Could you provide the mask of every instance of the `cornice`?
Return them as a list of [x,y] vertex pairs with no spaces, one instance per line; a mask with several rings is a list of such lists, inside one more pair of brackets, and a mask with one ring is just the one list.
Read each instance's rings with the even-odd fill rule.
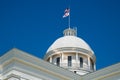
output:
[[53,50],[52,50],[47,53],[46,54],[44,57],[44,58],[46,61],[48,57],[55,54],[59,52],[59,53],[62,52],[76,52],[74,53],[78,52],[76,53],[82,53],[80,54],[86,55],[90,57],[91,57],[95,62],[96,58],[93,52],[91,51],[86,50],[86,49],[74,47],[63,47],[65,48],[60,48]]

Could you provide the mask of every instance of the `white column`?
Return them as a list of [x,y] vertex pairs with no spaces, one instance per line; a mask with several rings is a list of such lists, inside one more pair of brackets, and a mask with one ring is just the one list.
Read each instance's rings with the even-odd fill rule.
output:
[[62,62],[62,53],[60,53],[60,66]]
[[62,51],[61,56],[62,61],[64,57],[64,53]]
[[96,71],[96,63],[94,63],[94,71]]
[[78,63],[78,53],[76,51],[76,60]]
[[64,64],[63,63],[64,54],[65,53],[61,52],[61,58],[60,65]]
[[50,60],[49,62],[52,63],[52,57],[51,55]]
[[79,62],[78,57],[78,53],[76,51],[76,64],[78,68],[79,66]]
[[91,69],[90,62],[90,57],[88,57],[88,63],[89,71]]

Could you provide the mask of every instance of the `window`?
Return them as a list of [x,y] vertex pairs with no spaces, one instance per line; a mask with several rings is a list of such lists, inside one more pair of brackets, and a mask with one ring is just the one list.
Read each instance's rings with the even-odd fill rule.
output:
[[92,70],[94,70],[94,63],[92,61]]
[[91,67],[91,69],[94,70],[94,63],[90,57]]
[[68,56],[68,65],[69,67],[72,66],[72,56]]
[[83,68],[83,59],[84,58],[80,57],[80,68]]
[[56,65],[59,66],[60,66],[60,57],[56,58]]

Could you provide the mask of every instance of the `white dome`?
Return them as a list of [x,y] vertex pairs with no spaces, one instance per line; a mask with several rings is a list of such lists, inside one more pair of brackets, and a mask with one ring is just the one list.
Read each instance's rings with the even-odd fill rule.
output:
[[51,45],[47,51],[47,53],[52,50],[54,50],[58,48],[69,47],[75,47],[85,49],[91,51],[92,51],[92,50],[86,42],[82,39],[78,37],[74,36],[66,36],[59,38]]

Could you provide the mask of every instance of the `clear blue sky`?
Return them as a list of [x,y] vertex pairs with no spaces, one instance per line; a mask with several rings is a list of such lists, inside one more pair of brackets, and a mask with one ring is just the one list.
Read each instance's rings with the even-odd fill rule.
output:
[[43,58],[48,48],[55,40],[63,35],[62,33],[64,29],[68,28],[68,19],[66,18],[63,19],[62,17],[65,9],[71,4],[71,23],[71,27],[77,27],[78,29],[78,36],[85,40],[91,47],[95,53],[97,60],[97,69],[100,69],[116,63],[120,62],[120,0],[71,0],[70,4],[70,0],[0,0],[0,56],[4,54],[9,50],[15,47],[31,54],[38,57]]

